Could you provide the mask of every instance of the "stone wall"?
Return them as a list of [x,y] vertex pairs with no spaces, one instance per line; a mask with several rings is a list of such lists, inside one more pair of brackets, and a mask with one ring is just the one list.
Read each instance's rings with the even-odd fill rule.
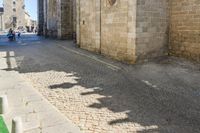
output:
[[73,35],[73,4],[74,0],[60,0],[60,2],[58,2],[59,6],[59,8],[58,13],[59,11],[58,18],[59,16],[58,21],[59,19],[58,24],[58,31],[59,29],[58,38],[61,39],[72,39]]
[[65,39],[72,39],[73,37],[73,7],[75,0],[62,0],[62,4],[64,6],[60,8],[62,9],[64,9],[66,10],[63,10],[62,17],[62,28],[63,26],[62,31],[63,35]]
[[79,42],[81,47],[89,50],[99,52],[105,55],[109,56],[118,60],[133,63],[137,60],[142,60],[156,57],[163,56],[167,54],[168,46],[169,17],[168,6],[168,0],[161,0],[163,1],[153,0],[149,1],[143,0],[137,0],[133,1],[127,0],[113,0],[113,4],[111,0],[101,0],[101,2],[98,0],[80,0],[80,10],[78,10],[80,13],[80,29],[79,33],[80,37],[78,43]]
[[[200,41],[199,37],[200,33],[200,2],[197,0],[44,0],[44,33],[50,36],[55,36],[61,39],[72,39],[72,35],[76,37],[76,42],[81,48],[100,53],[118,60],[133,63],[143,60],[147,60],[152,58],[165,56],[169,54],[189,58],[199,62],[200,58],[200,50],[199,45]],[[72,34],[76,31],[76,35]]]
[[44,0],[38,0],[38,35],[44,35],[44,30],[43,32],[44,28],[43,30],[44,22]]
[[101,45],[101,53],[105,55],[107,55],[113,58],[117,59],[121,61],[131,62],[135,62],[135,17],[136,11],[135,13],[136,6],[135,2],[132,0],[118,0],[114,3],[109,3],[109,1],[107,0],[102,0],[101,7]]
[[[24,0],[17,0],[14,5],[13,0],[5,0],[3,1],[4,7],[4,13],[3,17],[4,21],[4,28],[6,29],[13,28],[24,27],[26,26],[25,15],[25,13]],[[16,22],[18,22],[13,25],[13,17],[16,17]]]
[[4,28],[4,24],[3,13],[0,13],[0,30],[1,32]]
[[73,0],[72,4],[73,3],[72,11],[73,9],[72,14],[73,14],[72,17],[73,31],[73,40],[76,41],[76,34],[77,24],[77,20],[76,22],[77,18],[77,10],[76,12],[77,4],[77,0]]
[[107,0],[80,0],[77,7],[77,12],[78,16],[77,21],[80,23],[77,23],[77,37],[80,47],[88,50],[98,52],[111,57],[122,61],[135,62],[135,43],[134,45],[135,32],[134,28],[135,18],[134,5],[135,7],[134,1],[124,0],[118,0],[112,5],[109,4]]
[[137,60],[142,60],[157,57],[163,56],[167,54],[168,52],[168,45],[169,17],[169,5],[168,0],[138,0],[137,3],[137,16],[136,23],[137,21],[136,27],[137,31],[136,32],[136,52]]
[[26,26],[25,13],[25,4],[24,0],[17,0],[16,3],[16,7],[15,5],[16,11],[14,14],[16,15],[16,16],[18,20],[17,21],[17,27],[15,28],[21,27],[19,26],[23,27],[21,26],[25,27]]
[[4,22],[4,28],[7,29],[13,27],[12,20],[13,20],[12,16],[13,18],[13,9],[12,11],[13,7],[13,4],[11,0],[5,0],[3,1],[4,7],[4,16],[3,14]]
[[[44,20],[43,27],[44,36],[51,37],[62,39],[72,39],[73,33],[73,0],[43,0],[43,18],[40,18]],[[41,30],[43,29],[39,29],[39,31]]]
[[[44,3],[43,4],[44,7],[43,8],[44,11],[43,16],[44,21],[43,26],[43,34],[46,38],[48,33],[47,28],[47,13],[48,15],[47,10],[48,5],[47,7],[48,4],[48,1],[47,0],[43,0]],[[40,29],[39,28],[39,30],[40,30]]]
[[48,12],[47,15],[47,35],[51,37],[57,37],[58,31],[58,22],[57,24],[58,16],[58,11],[57,13],[58,9],[58,5],[57,0],[48,0],[48,4],[47,11]]
[[171,11],[170,38],[170,54],[173,55],[180,57],[184,57],[195,61],[199,61],[200,63],[200,1],[198,0],[171,0]]
[[79,25],[79,31],[78,36],[80,47],[91,51],[99,52],[100,50],[100,16],[99,12],[100,8],[100,0],[80,0],[78,4],[79,5],[77,9],[77,11],[79,15],[79,19],[77,24]]

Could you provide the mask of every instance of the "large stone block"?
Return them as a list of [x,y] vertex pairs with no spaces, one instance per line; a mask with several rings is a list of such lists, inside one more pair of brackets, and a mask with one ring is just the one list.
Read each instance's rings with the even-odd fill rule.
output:
[[137,9],[136,30],[136,52],[137,60],[141,60],[158,57],[167,55],[166,54],[168,45],[168,34],[169,28],[168,30],[169,20],[169,4],[168,0],[150,0],[152,1],[146,0],[138,0],[137,3]]
[[26,24],[25,17],[25,9],[24,0],[18,0],[14,2],[13,0],[3,0],[4,9],[3,20],[3,26],[4,30],[7,29],[11,28],[16,29],[21,28],[21,27],[25,28]]
[[[72,39],[73,35],[74,26],[73,23],[73,16],[76,15],[72,12],[76,9],[73,8],[75,1],[73,0],[54,0],[46,1],[48,0],[43,0],[43,3],[41,2],[40,1],[38,2],[42,3],[40,6],[39,4],[39,26],[39,31],[43,30],[43,33],[45,35],[49,37],[53,37],[61,39]],[[41,24],[42,25],[43,22],[43,29],[42,28]],[[42,4],[44,5],[42,7]]]
[[109,0],[54,0],[50,1],[44,0],[44,28],[43,32],[50,36],[55,36],[61,39],[72,39],[73,35],[76,39],[76,43],[82,48],[92,51],[97,52],[121,61],[125,61],[130,63],[134,63],[141,60],[145,60],[158,57],[165,56],[169,54],[181,57],[186,57],[198,61],[200,57],[200,36],[200,9],[199,7],[200,3],[196,0],[118,0],[111,1]]
[[[99,52],[107,56],[109,56],[118,60],[125,61],[129,61],[134,62],[135,60],[134,51],[127,53],[128,49],[135,48],[134,39],[135,28],[130,24],[134,24],[133,16],[136,14],[133,11],[136,4],[134,4],[134,1],[123,0],[125,1],[118,0],[111,5],[107,0],[80,0],[80,8],[76,11],[80,15],[78,20],[81,21],[78,24],[79,29],[78,36],[79,36],[78,41],[81,47],[83,47],[86,49],[91,50],[91,47],[93,47],[93,51]],[[132,34],[133,36],[128,36]]]
[[171,3],[171,12],[170,17],[171,15],[170,34],[170,53],[176,56],[187,58],[196,61],[200,61],[200,44],[200,17],[200,2],[197,0],[186,0],[182,1],[178,0],[172,0]]

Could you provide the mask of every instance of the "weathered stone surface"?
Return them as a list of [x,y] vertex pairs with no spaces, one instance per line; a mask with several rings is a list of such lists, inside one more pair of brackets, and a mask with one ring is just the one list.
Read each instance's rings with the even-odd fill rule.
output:
[[171,12],[170,39],[170,54],[173,55],[180,57],[184,57],[195,61],[199,61],[200,62],[200,15],[200,1],[196,0],[186,0],[182,1],[178,0],[172,0],[171,3]]
[[50,37],[62,39],[72,39],[73,33],[73,5],[74,1],[72,0],[49,0],[51,1],[44,0],[38,0],[39,6],[39,35],[41,31],[42,31],[45,36]]
[[58,38],[63,39],[72,39],[73,31],[73,1],[75,0],[61,0],[61,2],[60,3],[58,2],[60,4],[60,8],[61,10],[59,11],[60,15],[59,13],[60,18],[60,22],[58,22],[59,27],[58,29],[59,31]]
[[100,52],[100,3],[96,3],[101,1],[89,0],[81,0],[79,4],[79,8],[77,10],[80,20],[79,18],[79,23],[76,23],[80,25],[79,28],[79,38],[77,39],[81,39],[78,41],[81,48],[83,48],[91,51]]
[[[19,0],[15,1],[15,5],[13,1],[14,0],[3,0],[4,7],[3,22],[3,27],[4,31],[6,29],[13,28],[24,27],[24,29],[26,25],[25,16],[25,11],[24,0]],[[16,19],[16,21],[17,22],[13,23],[13,17],[17,18]]]
[[120,1],[119,0],[112,4],[113,3],[106,0],[103,0],[101,4],[101,34],[100,38],[101,40],[101,53],[107,55],[108,55],[114,58],[122,61],[135,62],[135,32],[135,23],[136,5],[135,1],[126,0]]
[[44,0],[38,0],[38,35],[44,35],[43,27],[44,25]]
[[135,12],[133,12],[135,9],[135,1],[127,1],[129,0],[119,1],[119,0],[114,3],[110,5],[109,1],[105,0],[100,1],[100,0],[82,0],[77,2],[79,8],[77,8],[77,14],[79,15],[77,19],[78,23],[77,24],[77,41],[80,46],[81,47],[88,50],[98,52],[111,57],[119,60],[131,62],[135,62],[135,46],[134,42],[135,42],[134,38],[135,32],[134,26],[135,20]]
[[72,37],[76,38],[76,42],[81,48],[99,53],[121,61],[132,63],[142,60],[146,60],[157,57],[167,56],[169,54],[192,59],[196,61],[200,61],[199,35],[200,31],[199,15],[200,10],[198,1],[192,0],[191,1],[187,0],[179,2],[178,0],[161,0],[163,1],[155,0],[100,0],[54,0],[50,1],[44,0],[44,34],[48,36],[55,37],[62,39],[72,39]]
[[169,0],[137,0],[137,5],[136,34],[136,52],[137,60],[142,60],[157,57],[166,55],[168,51],[167,46],[168,48],[168,41],[169,21]]

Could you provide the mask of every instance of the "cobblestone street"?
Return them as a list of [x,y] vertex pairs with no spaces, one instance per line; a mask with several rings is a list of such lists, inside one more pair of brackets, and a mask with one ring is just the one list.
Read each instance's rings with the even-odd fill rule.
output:
[[7,71],[17,71],[31,84],[62,113],[75,124],[84,132],[89,133],[147,133],[154,133],[158,132],[165,133],[200,133],[200,65],[191,63],[181,59],[178,60],[172,57],[164,59],[160,59],[135,65],[127,65],[78,48],[70,41],[62,41],[46,39],[31,35],[26,35],[16,42],[9,42],[4,38],[0,38],[0,54],[6,54]]

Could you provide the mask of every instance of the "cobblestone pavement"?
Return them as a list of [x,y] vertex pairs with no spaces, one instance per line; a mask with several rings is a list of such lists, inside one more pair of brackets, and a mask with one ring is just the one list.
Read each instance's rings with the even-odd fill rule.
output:
[[[28,42],[29,35],[25,41],[16,44],[10,45],[10,43],[4,42],[5,46],[0,46],[0,52],[7,52],[7,63],[10,68],[6,70],[12,70],[20,72],[24,78],[31,82],[34,87],[47,99],[66,116],[82,129],[81,130],[87,133],[128,133],[126,132],[149,133],[159,132],[166,133],[200,133],[200,68],[199,64],[193,64],[186,61],[173,58],[162,59],[141,64],[133,65],[123,64],[83,50],[76,48],[72,42],[68,41],[59,41],[42,39],[35,37],[34,41]],[[15,53],[11,58],[10,52]],[[17,64],[14,68],[12,64]]]
[[[0,70],[0,94],[1,96],[6,94],[7,100],[8,98],[8,105],[7,113],[4,113],[3,117],[5,121],[7,127],[10,133],[11,133],[12,129],[12,119],[17,117],[21,118],[23,127],[23,133],[59,133],[63,131],[66,131],[63,133],[81,133],[79,128],[73,124],[72,123],[72,122],[67,119],[45,99],[44,99],[42,95],[27,82],[22,78],[21,77],[18,72],[14,71],[10,71]],[[0,60],[2,64],[2,57],[5,57],[4,54],[0,53]],[[2,131],[2,127],[0,127],[0,132],[2,133],[6,133]],[[7,67],[7,65],[5,66],[1,65],[0,68]]]

